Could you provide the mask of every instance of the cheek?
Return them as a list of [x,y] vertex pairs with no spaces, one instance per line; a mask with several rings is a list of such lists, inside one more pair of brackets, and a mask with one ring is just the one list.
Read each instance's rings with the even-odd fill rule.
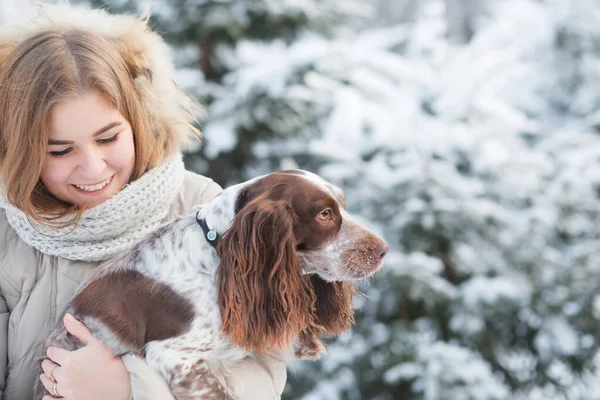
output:
[[53,186],[60,184],[68,183],[69,177],[74,168],[68,160],[61,160],[48,156],[44,162],[40,178],[43,184],[50,189]]
[[130,130],[128,133],[124,132],[122,133],[123,137],[121,137],[117,145],[112,148],[109,154],[110,159],[110,163],[119,168],[131,173],[133,169],[135,161],[135,149],[132,132]]
[[314,250],[325,247],[336,239],[339,232],[339,225],[334,223],[328,224],[322,224],[315,221],[315,222],[306,227],[299,232],[297,236],[303,244],[302,248],[308,250]]

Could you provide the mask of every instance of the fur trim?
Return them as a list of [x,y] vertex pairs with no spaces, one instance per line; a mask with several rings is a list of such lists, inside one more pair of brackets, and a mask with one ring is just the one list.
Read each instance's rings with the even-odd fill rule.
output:
[[80,6],[64,5],[37,4],[26,9],[19,21],[12,21],[0,28],[0,68],[10,53],[22,40],[49,29],[66,32],[71,29],[79,29],[92,32],[114,43],[127,65],[133,77],[150,121],[149,131],[154,126],[167,127],[179,144],[188,144],[193,137],[200,138],[201,134],[190,128],[190,124],[196,121],[202,110],[199,104],[184,93],[173,81],[174,69],[169,47],[158,34],[151,31],[148,26],[148,18],[129,15],[118,15],[110,14],[104,10]]

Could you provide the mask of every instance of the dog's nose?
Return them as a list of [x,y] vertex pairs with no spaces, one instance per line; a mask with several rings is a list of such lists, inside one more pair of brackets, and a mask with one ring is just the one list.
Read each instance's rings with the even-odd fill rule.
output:
[[380,260],[385,256],[389,249],[389,247],[385,242],[381,241],[375,246],[374,250],[373,248],[373,253],[376,258]]

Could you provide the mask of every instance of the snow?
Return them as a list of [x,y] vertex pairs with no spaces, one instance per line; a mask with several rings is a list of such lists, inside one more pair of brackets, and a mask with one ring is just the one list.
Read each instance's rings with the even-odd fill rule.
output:
[[498,301],[505,301],[514,302],[525,305],[529,303],[532,292],[532,288],[526,276],[520,275],[515,276],[505,276],[490,278],[482,276],[473,277],[461,286],[461,291],[463,295],[463,300],[466,307],[473,309],[486,306],[493,307]]

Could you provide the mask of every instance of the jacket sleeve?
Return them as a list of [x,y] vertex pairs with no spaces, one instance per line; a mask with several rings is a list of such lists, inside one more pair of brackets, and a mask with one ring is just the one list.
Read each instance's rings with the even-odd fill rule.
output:
[[163,378],[143,360],[131,354],[124,354],[122,359],[130,374],[131,382],[131,395],[130,400],[175,400],[167,384]]
[[185,214],[197,211],[200,206],[207,203],[223,190],[217,183],[210,179],[190,171],[185,171],[184,185],[176,201],[173,205],[170,214],[173,219]]
[[245,359],[234,367],[227,379],[228,385],[233,389],[236,400],[253,400],[257,399],[276,400],[280,399],[287,379],[286,367],[284,363],[271,356],[267,356],[258,360],[254,360],[250,358]]
[[[233,389],[236,400],[254,400],[258,399],[271,400],[279,400],[285,387],[286,377],[286,368],[284,363],[270,356],[257,360],[248,358],[243,360],[234,367],[227,378],[227,383]],[[126,354],[122,358],[131,376],[132,391],[130,400],[175,400],[169,388],[164,379],[141,359],[131,354]]]
[[8,328],[9,318],[10,314],[5,300],[3,295],[0,292],[0,398],[2,398],[4,393],[5,387],[5,380],[7,375],[8,353]]
[[211,200],[218,194],[223,190],[220,185],[213,181],[208,184],[206,188],[203,192],[199,200],[200,204],[203,204],[208,202]]

